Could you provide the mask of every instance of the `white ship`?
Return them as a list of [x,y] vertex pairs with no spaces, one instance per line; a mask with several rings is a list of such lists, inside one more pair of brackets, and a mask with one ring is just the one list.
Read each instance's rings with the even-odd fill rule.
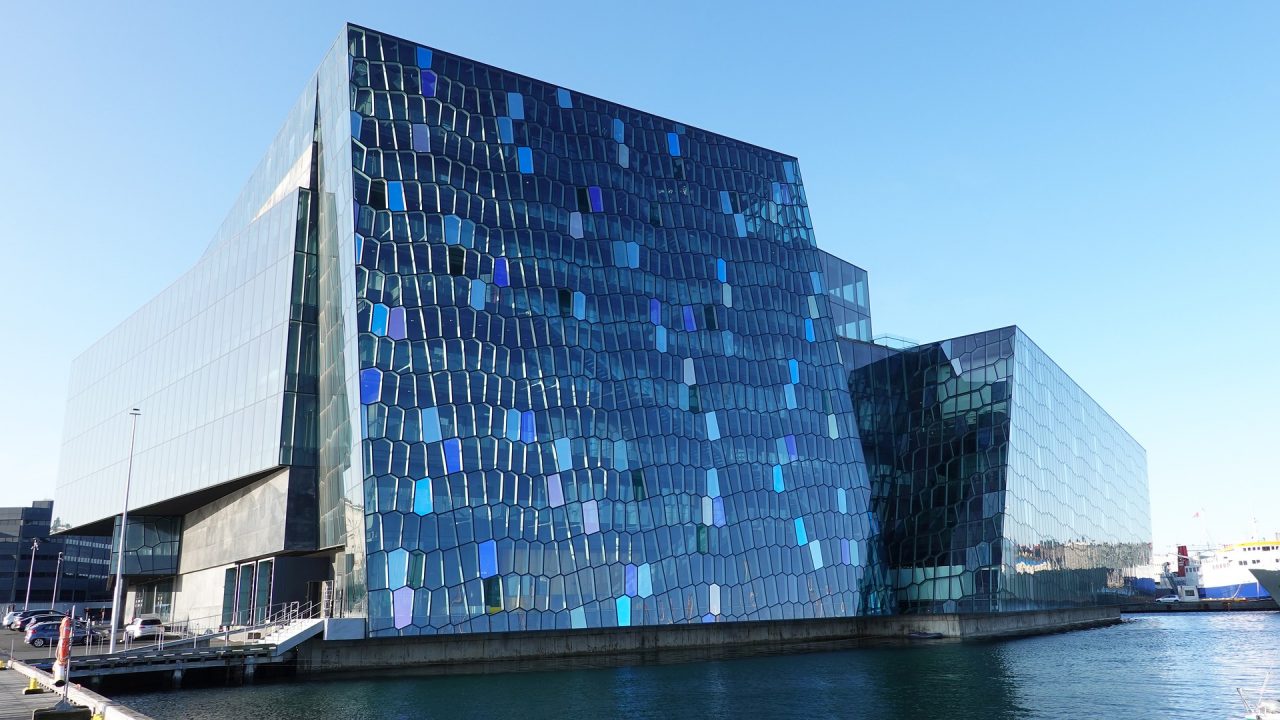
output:
[[1267,590],[1250,571],[1255,570],[1280,570],[1280,539],[1250,541],[1226,546],[1215,552],[1202,554],[1199,560],[1199,574],[1200,598],[1205,599],[1253,599],[1271,597]]

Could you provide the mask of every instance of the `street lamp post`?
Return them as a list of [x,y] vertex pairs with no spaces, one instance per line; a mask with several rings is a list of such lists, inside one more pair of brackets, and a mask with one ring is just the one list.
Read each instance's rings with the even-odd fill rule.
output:
[[63,562],[64,554],[61,550],[57,557],[57,561],[55,573],[55,579],[53,587],[53,596],[51,606],[51,608],[55,609],[58,602],[58,593],[61,569],[61,566]]
[[111,624],[111,630],[109,636],[109,653],[114,653],[116,644],[116,628],[119,618],[119,608],[122,600],[123,582],[123,569],[125,536],[127,529],[127,518],[136,432],[137,419],[140,414],[139,408],[132,408],[129,413],[131,417],[131,437],[123,508],[121,513],[120,536],[117,546],[117,564],[113,594]]
[[33,538],[31,550],[32,551],[29,569],[28,581],[26,593],[26,597],[24,603],[24,611],[29,608],[29,603],[33,577],[34,573],[34,564],[37,550],[39,546],[38,539]]

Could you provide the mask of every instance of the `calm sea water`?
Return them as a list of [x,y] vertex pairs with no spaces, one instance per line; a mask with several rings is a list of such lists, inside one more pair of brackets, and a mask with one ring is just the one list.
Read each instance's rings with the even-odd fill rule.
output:
[[1128,616],[1123,624],[1107,628],[1000,642],[863,649],[634,667],[491,675],[280,682],[253,686],[120,696],[121,701],[160,720],[262,719],[266,720],[466,718],[794,718],[1239,718],[1244,714],[1235,687],[1257,688],[1280,657],[1280,612]]

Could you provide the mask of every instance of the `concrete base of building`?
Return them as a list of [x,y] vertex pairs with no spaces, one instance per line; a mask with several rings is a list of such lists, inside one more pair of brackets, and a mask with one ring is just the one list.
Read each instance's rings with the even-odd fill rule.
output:
[[311,640],[297,648],[296,662],[299,675],[333,672],[384,674],[466,674],[693,661],[776,653],[822,651],[877,645],[982,640],[1053,633],[1121,623],[1119,608],[1100,607],[985,614],[953,614],[694,624],[552,631],[535,631],[352,640]]

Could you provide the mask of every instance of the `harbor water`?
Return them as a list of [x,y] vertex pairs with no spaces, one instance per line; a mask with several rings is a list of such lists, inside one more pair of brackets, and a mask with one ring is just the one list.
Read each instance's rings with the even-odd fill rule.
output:
[[562,718],[566,717],[691,718],[801,717],[806,718],[1239,718],[1244,714],[1236,687],[1259,688],[1280,655],[1280,612],[1129,615],[1122,624],[1105,628],[998,642],[925,644],[911,647],[871,648],[632,667],[441,677],[346,678],[331,676],[249,686],[121,695],[119,700],[158,719],[212,720],[257,718],[274,720],[464,718]]

